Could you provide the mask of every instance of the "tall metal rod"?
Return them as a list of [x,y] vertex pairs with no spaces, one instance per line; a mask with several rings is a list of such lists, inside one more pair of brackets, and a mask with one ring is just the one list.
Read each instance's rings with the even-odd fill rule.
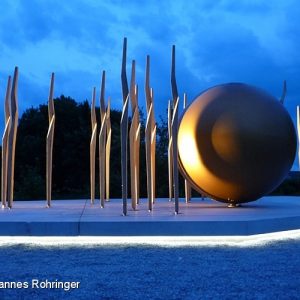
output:
[[124,217],[127,215],[127,194],[128,196],[127,187],[127,151],[128,129],[128,110],[129,92],[126,71],[126,67],[127,45],[127,38],[124,38],[123,47],[122,63],[121,74],[122,94],[123,100],[123,104],[122,115],[120,124],[121,138],[121,168],[122,190],[123,212]]
[[106,74],[104,70],[103,70],[102,74],[100,92],[100,115],[101,123],[99,137],[99,180],[100,200],[100,204],[103,209],[104,206],[106,190],[106,144],[107,146],[106,139],[106,129],[107,131],[106,122],[106,118],[105,97],[105,82]]
[[[190,202],[191,198],[191,186],[187,180],[185,178],[185,197],[186,203]],[[184,93],[183,104],[183,109],[186,109],[187,103],[187,97],[186,93]]]
[[136,192],[135,192],[137,199],[137,204],[139,204],[140,200],[139,194],[140,192],[140,133],[141,125],[140,122],[136,131],[136,137],[135,135],[136,143],[136,147],[135,151],[136,155],[136,167],[135,171],[136,185]]
[[139,204],[140,198],[139,194],[140,192],[140,133],[141,125],[139,116],[138,99],[138,85],[135,85],[136,102],[137,104],[136,110],[138,113],[138,118],[137,116],[138,122],[138,126],[136,130],[135,139],[135,144],[136,166],[135,170],[136,186],[136,193],[135,191],[136,196],[137,204]]
[[105,85],[106,73],[103,69],[102,74],[101,82],[100,95],[100,112],[101,122],[102,122],[104,117],[105,111]]
[[46,140],[46,193],[47,205],[48,209],[51,205],[52,195],[52,173],[53,151],[54,134],[55,122],[55,113],[53,97],[54,91],[54,84],[55,76],[52,72],[51,77],[49,94],[48,103],[48,113],[49,125]]
[[151,128],[151,175],[152,183],[151,181],[152,197],[152,203],[156,202],[155,201],[156,189],[156,131],[157,127],[155,122],[154,111],[154,95],[153,88],[151,88],[151,100],[152,110],[152,114],[151,119],[152,117]]
[[178,94],[177,84],[176,79],[176,74],[175,65],[176,61],[175,56],[175,45],[173,45],[172,48],[171,69],[171,86],[172,90],[173,104],[173,108],[175,107],[175,103],[179,95]]
[[105,152],[106,150],[105,158],[106,162],[105,167],[106,177],[105,175],[106,191],[106,201],[109,201],[110,197],[110,162],[111,142],[111,136],[112,132],[111,128],[110,111],[110,97],[108,100],[106,112],[106,124],[107,134],[106,145]]
[[152,116],[153,112],[152,108],[152,104],[150,104],[150,106],[147,117],[145,131],[145,136],[146,156],[146,164],[147,184],[148,204],[148,210],[152,212],[153,206],[153,200],[152,202],[153,197],[152,192],[153,194],[152,181],[152,174],[151,165],[152,167],[151,160],[151,136]]
[[169,99],[168,104],[168,139],[169,137],[168,144],[168,173],[169,191],[169,201],[172,201],[173,197],[173,164],[172,145],[172,133],[171,129],[172,119],[172,112],[171,103]]
[[152,185],[151,170],[151,142],[152,114],[152,110],[153,110],[151,102],[150,80],[150,59],[149,55],[147,55],[146,60],[146,65],[145,86],[145,92],[146,104],[147,116],[145,130],[145,141],[146,163],[146,168],[147,186],[148,206],[148,210],[152,212],[153,206],[152,197],[153,199],[152,191],[153,191],[151,187]]
[[298,155],[299,171],[300,169],[300,106],[297,106],[297,124],[298,140]]
[[103,116],[103,121],[102,119],[101,126],[99,136],[99,166],[100,190],[100,202],[101,208],[104,208],[105,200],[105,193],[106,189],[105,182],[105,175],[106,175],[105,171],[106,159],[105,160],[106,144],[105,140],[106,138],[106,111]]
[[284,104],[284,102],[286,95],[287,91],[286,80],[284,80],[283,83],[283,89],[282,94],[280,99],[280,103],[283,104]]
[[127,214],[127,147],[128,125],[128,112],[129,94],[123,106],[122,112],[121,123],[120,121],[121,141],[121,167],[122,187],[122,191],[123,211],[123,215],[126,216]]
[[96,150],[97,130],[97,124],[95,107],[96,97],[96,89],[94,86],[92,94],[91,113],[91,125],[92,133],[90,143],[90,178],[91,198],[91,203],[94,204],[95,198],[95,160]]
[[179,97],[178,97],[175,103],[172,120],[172,134],[173,164],[173,171],[174,189],[175,209],[175,214],[179,214],[179,199],[178,178],[178,147],[177,143],[178,127],[178,111]]
[[[174,191],[175,209],[175,213],[178,214],[179,210],[179,194],[178,171],[177,146],[177,142],[178,120],[178,104],[179,100],[176,80],[175,69],[175,45],[172,46],[171,70],[171,84],[173,101],[172,124],[172,157],[173,163],[172,161],[173,171],[173,187]],[[176,112],[175,110],[176,107]]]
[[12,86],[10,104],[10,115],[11,121],[8,133],[8,145],[7,149],[8,154],[7,165],[7,196],[8,208],[12,208],[13,203],[14,191],[14,176],[15,154],[15,149],[17,133],[18,117],[18,98],[17,94],[18,90],[18,67],[15,67]]
[[140,127],[139,113],[137,100],[138,98],[137,92],[138,92],[137,86],[135,83],[135,59],[132,62],[132,67],[130,89],[130,95],[132,111],[132,120],[129,134],[130,148],[130,165],[131,185],[131,189],[132,207],[135,211],[139,200],[139,189],[138,191],[139,183],[139,177],[137,176],[139,172],[138,170],[139,168],[139,155],[137,152],[139,151],[140,137],[139,133]]
[[152,207],[155,200],[155,159],[156,137],[156,128],[154,112],[154,99],[153,90],[150,86],[150,57],[151,56],[147,55],[146,62],[145,90],[146,99],[147,115],[147,119],[145,133],[146,155],[146,164],[147,182],[148,204],[148,208],[150,212],[153,207]]
[[4,109],[5,113],[5,127],[2,139],[2,170],[1,191],[1,196],[2,208],[5,208],[7,205],[7,174],[8,152],[8,136],[11,122],[9,104],[9,100],[11,96],[11,76],[9,76],[8,79],[6,92],[5,99],[5,105]]

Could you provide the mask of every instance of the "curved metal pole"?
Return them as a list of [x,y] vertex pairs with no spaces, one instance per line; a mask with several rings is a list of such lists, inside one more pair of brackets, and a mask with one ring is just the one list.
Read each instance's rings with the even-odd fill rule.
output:
[[121,123],[120,121],[121,141],[121,167],[122,187],[122,191],[123,211],[123,215],[126,216],[127,214],[127,146],[128,124],[128,112],[129,94],[123,106],[122,112]]
[[135,211],[138,201],[138,193],[137,189],[138,185],[137,170],[137,140],[140,136],[136,134],[139,129],[139,125],[138,118],[139,118],[137,110],[135,110],[135,112],[133,116],[129,134],[130,148],[130,163],[131,185],[131,189],[132,207]]
[[95,160],[96,150],[97,130],[97,124],[95,107],[96,97],[96,87],[94,87],[92,93],[91,114],[91,125],[92,133],[90,143],[90,178],[91,200],[91,204],[94,204],[95,198]]
[[283,89],[282,94],[280,99],[280,103],[283,104],[284,104],[284,102],[286,95],[287,91],[286,80],[284,80],[283,83]]
[[109,201],[110,197],[110,162],[111,142],[111,136],[112,132],[111,128],[110,111],[110,97],[108,100],[106,112],[106,124],[107,134],[106,145],[105,152],[106,150],[105,158],[106,162],[105,166],[105,170],[106,176],[105,174],[106,192],[106,201]]
[[173,104],[173,108],[175,107],[175,103],[179,95],[178,96],[178,92],[176,80],[176,76],[175,63],[176,63],[175,58],[175,45],[173,45],[172,48],[171,69],[171,86],[172,90]]
[[148,210],[151,211],[153,207],[153,203],[155,202],[155,162],[156,140],[156,128],[154,112],[154,99],[153,90],[150,86],[150,57],[151,56],[147,55],[146,62],[145,88],[146,103],[147,111],[147,119],[145,133],[146,157],[146,164],[147,182],[148,204]]
[[101,123],[103,120],[106,109],[105,108],[105,85],[106,73],[103,69],[102,74],[101,82],[100,95],[100,111]]
[[53,150],[54,133],[55,123],[55,113],[53,97],[54,91],[54,84],[55,76],[52,72],[51,77],[49,94],[48,103],[48,113],[49,125],[46,140],[46,193],[47,205],[48,209],[51,205],[52,195],[52,172]]
[[178,147],[177,143],[178,127],[178,111],[179,97],[178,97],[175,103],[172,120],[172,132],[173,158],[173,171],[174,189],[175,209],[175,214],[179,214],[179,199],[178,178]]
[[[175,45],[172,46],[171,70],[171,84],[173,101],[172,124],[171,123],[172,129],[172,146],[171,144],[172,149],[172,153],[173,179],[174,198],[175,202],[175,213],[178,214],[179,210],[179,195],[178,170],[177,147],[177,142],[178,120],[178,104],[179,100],[176,80],[175,69]],[[175,109],[176,107],[176,111],[175,113]]]
[[153,203],[152,198],[153,200],[152,175],[152,171],[151,166],[152,168],[151,159],[151,138],[152,116],[153,112],[152,108],[152,104],[150,104],[150,107],[148,112],[145,130],[145,136],[146,156],[146,164],[147,182],[148,202],[148,210],[152,212],[153,207]]
[[139,176],[138,178],[139,170],[139,151],[140,137],[139,133],[140,127],[140,122],[138,106],[138,101],[137,103],[138,95],[137,96],[138,89],[135,83],[135,62],[133,59],[132,64],[131,80],[130,89],[130,95],[132,111],[132,118],[130,130],[129,134],[130,148],[130,165],[131,185],[131,189],[132,207],[135,211],[139,200],[139,189],[138,191],[139,183]]
[[169,137],[168,144],[168,167],[169,195],[169,201],[172,201],[173,197],[173,165],[172,146],[172,132],[171,128],[172,120],[172,112],[171,103],[169,99],[168,104],[168,139]]
[[152,203],[156,202],[155,201],[156,195],[156,129],[157,127],[156,126],[154,114],[154,95],[153,88],[151,88],[151,97],[152,113],[151,132],[151,176],[152,180],[151,184],[152,194]]
[[106,144],[107,144],[106,140],[106,136],[107,130],[106,121],[105,96],[105,82],[106,74],[104,70],[102,73],[100,92],[100,115],[101,123],[99,137],[99,180],[100,200],[100,204],[103,209],[104,206],[106,190]]
[[106,136],[106,111],[103,116],[103,121],[102,119],[99,137],[99,168],[100,188],[100,202],[101,208],[104,208],[105,198],[105,193],[106,189],[105,184],[105,174],[106,176],[105,169],[106,161],[105,157],[106,147],[106,140],[105,142]]
[[127,78],[126,71],[126,64],[127,42],[127,38],[124,38],[123,47],[122,61],[121,76],[122,91],[123,103],[122,115],[120,124],[121,140],[121,166],[122,188],[123,214],[125,217],[127,214],[127,194],[128,196],[127,187],[127,151],[128,129],[128,108],[129,94]]
[[8,181],[7,175],[8,153],[8,136],[11,122],[9,104],[9,100],[11,96],[11,76],[9,76],[8,79],[6,92],[5,99],[5,105],[4,109],[5,113],[5,127],[2,139],[2,167],[1,188],[1,196],[2,208],[5,208],[7,205],[7,179]]
[[18,67],[15,67],[12,86],[10,104],[10,115],[11,121],[8,133],[8,148],[7,146],[8,151],[7,174],[7,196],[8,208],[12,208],[13,203],[14,191],[14,176],[15,154],[15,149],[17,133],[18,117],[18,98],[17,94],[18,90]]

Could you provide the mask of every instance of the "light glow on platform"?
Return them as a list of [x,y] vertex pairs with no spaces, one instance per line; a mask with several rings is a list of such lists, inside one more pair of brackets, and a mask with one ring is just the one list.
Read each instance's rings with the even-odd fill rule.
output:
[[136,247],[147,246],[170,247],[196,247],[201,246],[216,247],[220,246],[241,247],[263,246],[267,244],[281,241],[300,240],[300,230],[292,230],[287,231],[247,236],[164,236],[99,236],[55,237],[43,236],[39,237],[33,236],[20,236],[10,237],[6,236],[0,237],[0,247],[7,246],[25,245],[35,247],[96,247],[119,246],[131,246]]

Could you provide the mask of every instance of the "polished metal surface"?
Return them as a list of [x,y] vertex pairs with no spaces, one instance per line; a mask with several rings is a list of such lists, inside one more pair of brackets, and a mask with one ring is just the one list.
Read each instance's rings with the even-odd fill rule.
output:
[[130,130],[129,134],[130,152],[130,167],[131,185],[131,189],[132,207],[135,211],[139,202],[139,160],[140,154],[139,156],[140,148],[140,121],[138,103],[138,88],[136,84],[135,67],[135,60],[133,60],[132,63],[131,81],[130,88],[130,94],[132,113],[132,117]]
[[282,94],[280,99],[280,103],[283,104],[284,104],[284,102],[286,95],[287,91],[286,80],[284,80],[283,83],[283,89]]
[[95,108],[96,96],[96,89],[94,86],[92,93],[91,114],[91,125],[92,133],[90,143],[90,186],[91,192],[90,190],[91,203],[94,204],[95,198],[95,162],[96,150],[97,130],[97,124]]
[[[171,69],[171,86],[172,90],[173,104],[171,110],[171,124],[168,126],[171,126],[171,135],[172,139],[169,139],[169,146],[172,150],[171,149],[172,154],[168,157],[171,162],[172,168],[169,167],[169,179],[170,177],[170,172],[172,172],[173,177],[172,179],[173,191],[175,206],[175,214],[178,214],[179,210],[179,192],[178,169],[178,148],[177,144],[178,120],[178,111],[179,99],[176,80],[175,67],[175,45],[172,46]],[[168,196],[172,199],[172,193]]]
[[11,120],[10,113],[9,103],[11,95],[11,76],[9,76],[8,79],[6,92],[5,99],[4,111],[5,113],[5,127],[2,139],[2,167],[1,188],[1,198],[2,206],[3,208],[7,206],[7,182],[8,180],[7,175],[8,153],[8,136],[10,129]]
[[121,74],[121,78],[122,92],[123,102],[122,115],[120,124],[121,140],[121,169],[122,191],[123,213],[125,217],[127,214],[127,198],[128,194],[127,183],[127,156],[128,126],[128,116],[129,94],[128,85],[126,72],[127,48],[127,38],[124,38],[123,45],[122,61]]
[[293,163],[296,151],[296,133],[291,118],[281,103],[273,97],[260,89],[242,83],[228,83],[211,88],[205,91],[193,101],[182,116],[178,133],[179,159],[181,170],[184,175],[198,191],[220,201],[230,203],[237,203],[253,201],[272,191],[281,183],[288,173]]
[[107,120],[106,115],[107,117],[105,106],[105,82],[106,74],[104,70],[102,73],[101,81],[100,96],[100,120],[101,120],[99,136],[99,179],[100,201],[100,207],[104,207],[106,191],[106,156],[107,144],[106,140],[107,128]]
[[153,90],[150,86],[150,57],[151,56],[147,55],[146,62],[145,87],[146,104],[147,112],[147,116],[145,132],[146,161],[147,186],[148,202],[148,208],[150,212],[153,208],[153,204],[155,201],[155,196],[156,192],[155,189],[156,181],[155,183],[156,175],[156,169],[155,171],[156,166],[155,162],[156,142],[156,126],[154,112],[154,97]]
[[103,209],[105,202],[105,193],[106,189],[105,182],[105,174],[106,176],[105,169],[106,161],[105,157],[106,151],[106,112],[105,112],[102,119],[101,124],[99,136],[99,168],[100,188],[99,186],[100,192],[100,205]]
[[7,196],[8,208],[12,208],[14,196],[14,176],[15,154],[15,150],[17,134],[18,116],[18,67],[15,67],[12,86],[11,92],[10,103],[10,124],[8,132],[7,153]]
[[168,174],[169,192],[169,201],[172,201],[173,197],[173,169],[172,142],[172,130],[171,126],[172,120],[172,113],[171,102],[169,99],[168,104]]
[[46,191],[47,207],[51,207],[52,191],[52,181],[53,149],[54,136],[55,122],[55,113],[53,97],[54,91],[54,84],[55,76],[53,72],[51,76],[49,95],[48,102],[48,112],[49,126],[46,139]]
[[110,98],[108,98],[107,106],[106,111],[106,143],[105,152],[106,150],[105,157],[105,162],[106,160],[105,167],[105,175],[106,195],[106,201],[109,201],[110,199],[110,161],[111,145],[112,131],[111,127],[110,112],[110,106],[111,106],[110,102]]

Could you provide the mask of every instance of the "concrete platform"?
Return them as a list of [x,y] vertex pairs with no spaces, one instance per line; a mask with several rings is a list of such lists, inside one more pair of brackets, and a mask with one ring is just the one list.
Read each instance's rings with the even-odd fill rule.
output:
[[89,200],[53,200],[51,208],[45,208],[46,201],[15,201],[13,209],[0,209],[0,236],[157,236],[215,236],[250,235],[290,230],[300,229],[300,197],[264,197],[257,201],[245,204],[236,208],[229,208],[224,204],[208,199],[192,199],[192,202],[187,204],[181,198],[179,215],[174,215],[174,203],[164,199],[157,199],[152,212],[147,212],[147,199],[142,199],[137,212],[130,209],[130,201],[128,201],[128,213],[126,217],[122,216],[122,203],[120,199],[114,199],[106,203],[105,208],[100,208],[99,200],[92,206]]

